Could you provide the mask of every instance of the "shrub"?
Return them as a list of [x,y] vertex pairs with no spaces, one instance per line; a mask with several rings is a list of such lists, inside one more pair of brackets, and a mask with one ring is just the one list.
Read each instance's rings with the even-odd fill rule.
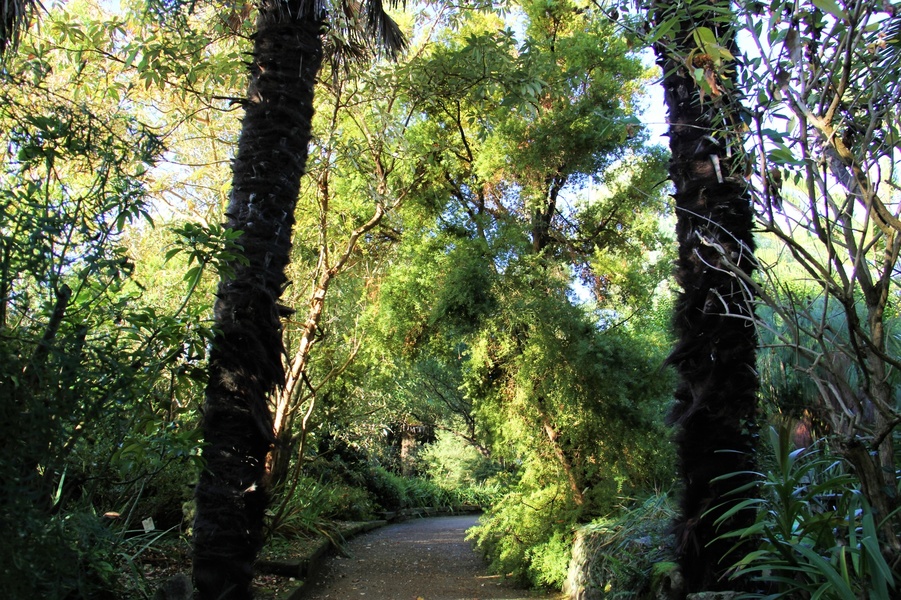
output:
[[340,482],[334,483],[327,483],[308,477],[302,477],[298,484],[293,490],[293,495],[286,503],[277,521],[271,524],[272,531],[278,535],[310,534],[321,533],[331,528],[331,520],[364,520],[373,518],[375,505],[366,491]]
[[365,482],[366,487],[377,503],[386,510],[396,510],[408,506],[410,502],[406,488],[403,483],[403,478],[390,472],[383,467],[378,466],[370,468],[370,475]]
[[423,448],[419,454],[419,459],[423,472],[430,478],[441,483],[445,488],[458,489],[473,487],[483,482],[498,471],[497,462],[486,458],[473,446],[465,442],[452,433],[442,431],[438,433],[436,441]]
[[[760,539],[759,546],[734,566],[734,577],[748,577],[760,583],[761,593],[746,594],[746,598],[778,597],[848,599],[867,598],[878,600],[897,597],[896,576],[880,552],[876,517],[858,488],[858,482],[845,470],[843,462],[830,454],[823,440],[808,448],[793,449],[789,431],[770,428],[769,440],[773,453],[773,465],[761,479],[761,498],[747,500],[732,510],[757,509],[757,519],[751,527],[726,533],[724,537],[737,540]],[[721,518],[728,519],[729,512]]]
[[651,589],[654,565],[664,557],[667,533],[675,514],[667,494],[655,494],[645,500],[608,517],[596,520],[580,528],[577,532],[566,588],[572,595],[581,597],[582,590],[590,590],[604,598],[639,598]]
[[572,546],[573,529],[582,512],[568,500],[569,496],[555,484],[528,492],[513,489],[483,515],[479,525],[470,530],[469,539],[474,540],[479,550],[489,559],[491,571],[509,576],[518,582],[540,587],[547,586],[559,588],[565,579]]

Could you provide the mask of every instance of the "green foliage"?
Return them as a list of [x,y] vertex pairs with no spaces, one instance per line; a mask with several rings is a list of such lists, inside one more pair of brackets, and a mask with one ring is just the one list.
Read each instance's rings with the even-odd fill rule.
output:
[[326,482],[308,477],[303,477],[296,488],[294,496],[288,503],[288,510],[278,524],[275,533],[284,536],[303,532],[310,533],[323,529],[333,520],[348,520],[353,521],[373,518],[375,506],[365,490],[339,482]]
[[482,454],[474,447],[452,433],[444,431],[438,433],[437,440],[424,448],[417,457],[422,464],[422,468],[429,478],[452,490],[471,488],[484,483],[503,468]]
[[[0,466],[7,475],[0,486],[0,527],[9,534],[0,542],[0,576],[12,597],[75,598],[119,597],[125,581],[144,594],[134,560],[164,532],[183,527],[183,510],[196,475],[200,441],[193,425],[210,331],[205,318],[210,306],[196,296],[215,275],[197,266],[216,265],[223,253],[238,250],[227,243],[232,232],[189,226],[180,227],[184,258],[170,251],[170,263],[158,273],[150,265],[163,266],[169,236],[153,225],[152,171],[164,158],[161,130],[139,115],[141,93],[121,77],[123,62],[112,59],[128,33],[123,21],[78,2],[53,8],[43,19],[40,35],[29,36],[5,65],[0,86],[3,150],[0,156],[0,403]],[[139,535],[141,521],[150,516],[161,530]],[[168,269],[169,278],[161,285],[161,273]]]
[[181,253],[186,253],[188,269],[183,277],[193,286],[198,282],[205,266],[211,263],[221,278],[230,278],[235,276],[230,264],[248,265],[248,260],[240,253],[243,249],[237,242],[243,232],[229,229],[216,224],[208,226],[195,223],[185,223],[171,227],[176,239],[172,248],[165,253],[166,261]]
[[488,558],[492,571],[507,575],[520,582],[540,587],[560,587],[565,579],[572,549],[573,529],[580,518],[580,510],[569,498],[564,486],[559,483],[547,482],[544,486],[523,491],[515,488],[508,491],[482,518],[480,524],[471,530],[468,536]]
[[[668,320],[651,310],[667,263],[658,214],[665,204],[660,189],[664,156],[638,150],[641,135],[632,106],[643,74],[639,62],[625,52],[626,42],[590,11],[556,2],[523,5],[522,31],[513,32],[491,11],[469,13],[439,35],[439,43],[416,56],[405,69],[411,88],[405,93],[417,111],[408,126],[409,152],[428,157],[416,216],[400,241],[395,262],[385,275],[371,317],[376,335],[367,360],[397,406],[425,422],[439,423],[470,443],[472,450],[446,448],[444,439],[425,451],[425,470],[447,482],[472,480],[479,463],[506,466],[491,479],[507,493],[492,506],[475,536],[495,570],[541,585],[560,584],[565,576],[574,526],[613,509],[621,495],[670,482],[672,461],[661,418],[672,381],[661,367]],[[594,301],[586,302],[571,289],[579,279]],[[492,459],[477,461],[475,451]]]
[[822,442],[810,448],[793,448],[790,430],[771,428],[767,433],[773,460],[765,475],[761,475],[761,498],[746,500],[732,510],[757,510],[756,523],[746,529],[724,533],[725,538],[761,540],[758,547],[733,566],[736,577],[753,576],[765,592],[746,597],[805,597],[853,599],[860,598],[887,599],[896,596],[898,575],[881,555],[877,519],[882,518],[875,514],[842,460],[834,456]]
[[465,505],[482,505],[490,502],[494,491],[489,487],[470,486],[466,487],[448,486],[444,482],[423,477],[406,477],[397,475],[381,467],[376,466],[371,469],[366,485],[380,506],[387,510],[428,507],[452,509]]
[[[328,311],[313,332],[316,352],[306,374],[305,402],[317,402],[301,478],[276,532],[332,531],[329,520],[369,518],[384,508],[491,506],[480,540],[497,568],[542,584],[561,582],[575,525],[607,512],[622,494],[669,479],[670,460],[660,420],[670,376],[658,370],[666,325],[648,310],[668,259],[657,215],[666,202],[657,188],[664,157],[644,150],[634,105],[644,80],[640,62],[595,10],[565,2],[528,2],[521,9],[481,7],[452,14],[450,27],[435,26],[405,64],[325,73],[319,84],[315,142],[297,216],[293,285],[285,292],[294,308],[307,306],[306,283],[327,270],[319,257],[340,257],[349,235],[380,206],[405,203],[357,241],[329,292]],[[139,521],[151,516],[161,528],[179,528],[199,464],[196,425],[205,376],[213,284],[241,254],[239,233],[219,226],[237,121],[233,98],[242,95],[249,20],[239,7],[174,1],[126,1],[114,16],[85,0],[54,7],[4,71],[0,119],[4,150],[0,178],[0,389],[2,393],[0,526],[16,534],[0,542],[0,574],[19,583],[12,597],[100,597],[115,590],[136,553],[156,536],[134,536]],[[423,452],[424,478],[402,478],[387,469],[385,428],[408,418],[454,430]],[[318,450],[317,443],[336,430],[362,450],[357,456]],[[287,348],[294,348],[305,320],[296,317],[285,322]],[[571,289],[581,279],[596,301],[584,304]]]
[[568,586],[572,593],[579,593],[584,589],[600,593],[600,598],[640,598],[652,589],[654,572],[666,557],[667,536],[675,515],[675,510],[667,494],[658,494],[624,508],[606,517],[593,521],[577,530],[582,543],[576,542]]

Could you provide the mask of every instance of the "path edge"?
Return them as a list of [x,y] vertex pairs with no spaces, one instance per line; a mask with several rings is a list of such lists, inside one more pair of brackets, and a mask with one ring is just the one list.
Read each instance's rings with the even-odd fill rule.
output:
[[[293,577],[297,580],[295,586],[278,596],[278,600],[302,600],[306,581],[316,574],[325,559],[332,555],[338,548],[328,539],[323,537],[308,555],[289,560],[258,560],[255,564],[255,572],[288,577]],[[465,505],[454,508],[423,507],[383,512],[380,519],[353,523],[341,532],[345,541],[387,525],[397,523],[416,518],[423,518],[447,516],[458,516],[483,513],[483,507]]]

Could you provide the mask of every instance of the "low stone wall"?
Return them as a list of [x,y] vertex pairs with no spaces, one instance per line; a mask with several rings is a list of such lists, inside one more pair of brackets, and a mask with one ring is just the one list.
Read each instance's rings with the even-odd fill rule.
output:
[[586,542],[586,532],[581,529],[576,532],[572,555],[567,578],[564,584],[563,590],[571,600],[601,600],[604,596],[603,592],[592,585],[591,580],[591,572],[595,556]]
[[[636,598],[651,585],[645,572],[651,569],[650,561],[656,547],[654,541],[649,534],[625,541],[616,539],[616,532],[608,530],[594,530],[588,527],[577,530],[568,574],[563,591],[573,600],[603,600],[607,594],[613,592],[621,598],[624,591],[634,592]],[[621,589],[628,586],[630,590]]]
[[[258,572],[304,580],[313,574],[321,561],[334,547],[332,543],[328,538],[322,537],[309,551],[302,556],[294,557],[289,559],[271,560],[258,560],[255,564],[255,568]],[[341,530],[341,535],[345,540],[388,524],[388,520],[376,520],[351,524]]]

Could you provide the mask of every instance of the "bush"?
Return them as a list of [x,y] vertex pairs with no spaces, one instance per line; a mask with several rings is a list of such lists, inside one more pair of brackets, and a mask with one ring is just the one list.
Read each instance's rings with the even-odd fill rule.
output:
[[367,487],[375,497],[377,502],[387,510],[397,510],[407,508],[432,507],[452,507],[460,503],[453,492],[428,479],[420,477],[403,477],[392,473],[381,467],[373,467],[370,472],[370,477],[367,481]]
[[10,518],[14,519],[18,535],[0,538],[0,553],[11,558],[0,564],[0,579],[3,583],[3,598],[39,598],[47,600],[71,600],[81,598],[100,600],[146,597],[151,593],[140,569],[140,559],[147,550],[159,546],[166,532],[125,531],[121,522],[100,516],[91,509],[83,507],[45,518],[20,510],[12,514],[0,509],[0,526],[5,531],[14,531],[9,524]]
[[483,483],[497,472],[500,468],[496,461],[485,458],[476,448],[462,440],[457,436],[451,433],[442,431],[438,433],[436,442],[428,445],[421,450],[418,457],[421,464],[422,471],[432,480],[441,482],[442,486],[452,489],[459,489],[473,487]]
[[498,502],[506,492],[506,487],[502,484],[496,481],[486,481],[486,482],[472,486],[456,489],[453,493],[458,505],[471,506],[476,506],[486,510]]
[[403,478],[390,472],[383,467],[377,466],[370,469],[370,477],[365,480],[366,487],[377,503],[386,510],[396,510],[410,505],[406,487],[403,483]]
[[[113,576],[114,544],[109,540],[111,536],[98,519],[85,514],[75,513],[40,521],[20,512],[14,529],[4,527],[4,531],[16,531],[18,536],[4,536],[2,555],[12,558],[0,565],[0,578],[4,583],[4,596],[12,598],[44,598],[52,600],[70,597],[115,598],[115,580]],[[5,517],[0,523],[10,525]]]
[[538,587],[561,587],[566,577],[572,546],[574,528],[582,511],[568,500],[569,496],[557,486],[551,485],[528,493],[518,490],[510,491],[482,517],[479,525],[470,530],[469,539],[474,540],[479,550],[488,558],[491,570],[511,577],[518,582]]
[[858,483],[845,469],[842,461],[831,455],[822,440],[810,448],[793,449],[789,431],[771,428],[768,434],[774,463],[762,477],[760,498],[747,500],[732,510],[757,510],[757,520],[751,527],[727,533],[723,536],[741,542],[748,539],[760,539],[759,546],[734,566],[734,577],[747,577],[759,583],[762,591],[744,596],[748,598],[770,597],[774,593],[780,597],[799,598],[811,597],[850,600],[865,598],[879,600],[897,597],[897,577],[880,552],[876,517],[860,491]]
[[308,477],[302,477],[293,491],[292,497],[285,503],[284,509],[279,509],[278,520],[271,524],[272,531],[278,535],[318,534],[331,529],[331,520],[364,520],[373,518],[376,507],[365,490],[340,483],[327,483]]
[[602,598],[638,598],[650,591],[652,583],[654,565],[664,558],[667,532],[675,516],[675,512],[666,494],[657,494],[617,514],[593,521],[578,530],[565,589],[575,597],[581,597],[582,590],[590,590]]

